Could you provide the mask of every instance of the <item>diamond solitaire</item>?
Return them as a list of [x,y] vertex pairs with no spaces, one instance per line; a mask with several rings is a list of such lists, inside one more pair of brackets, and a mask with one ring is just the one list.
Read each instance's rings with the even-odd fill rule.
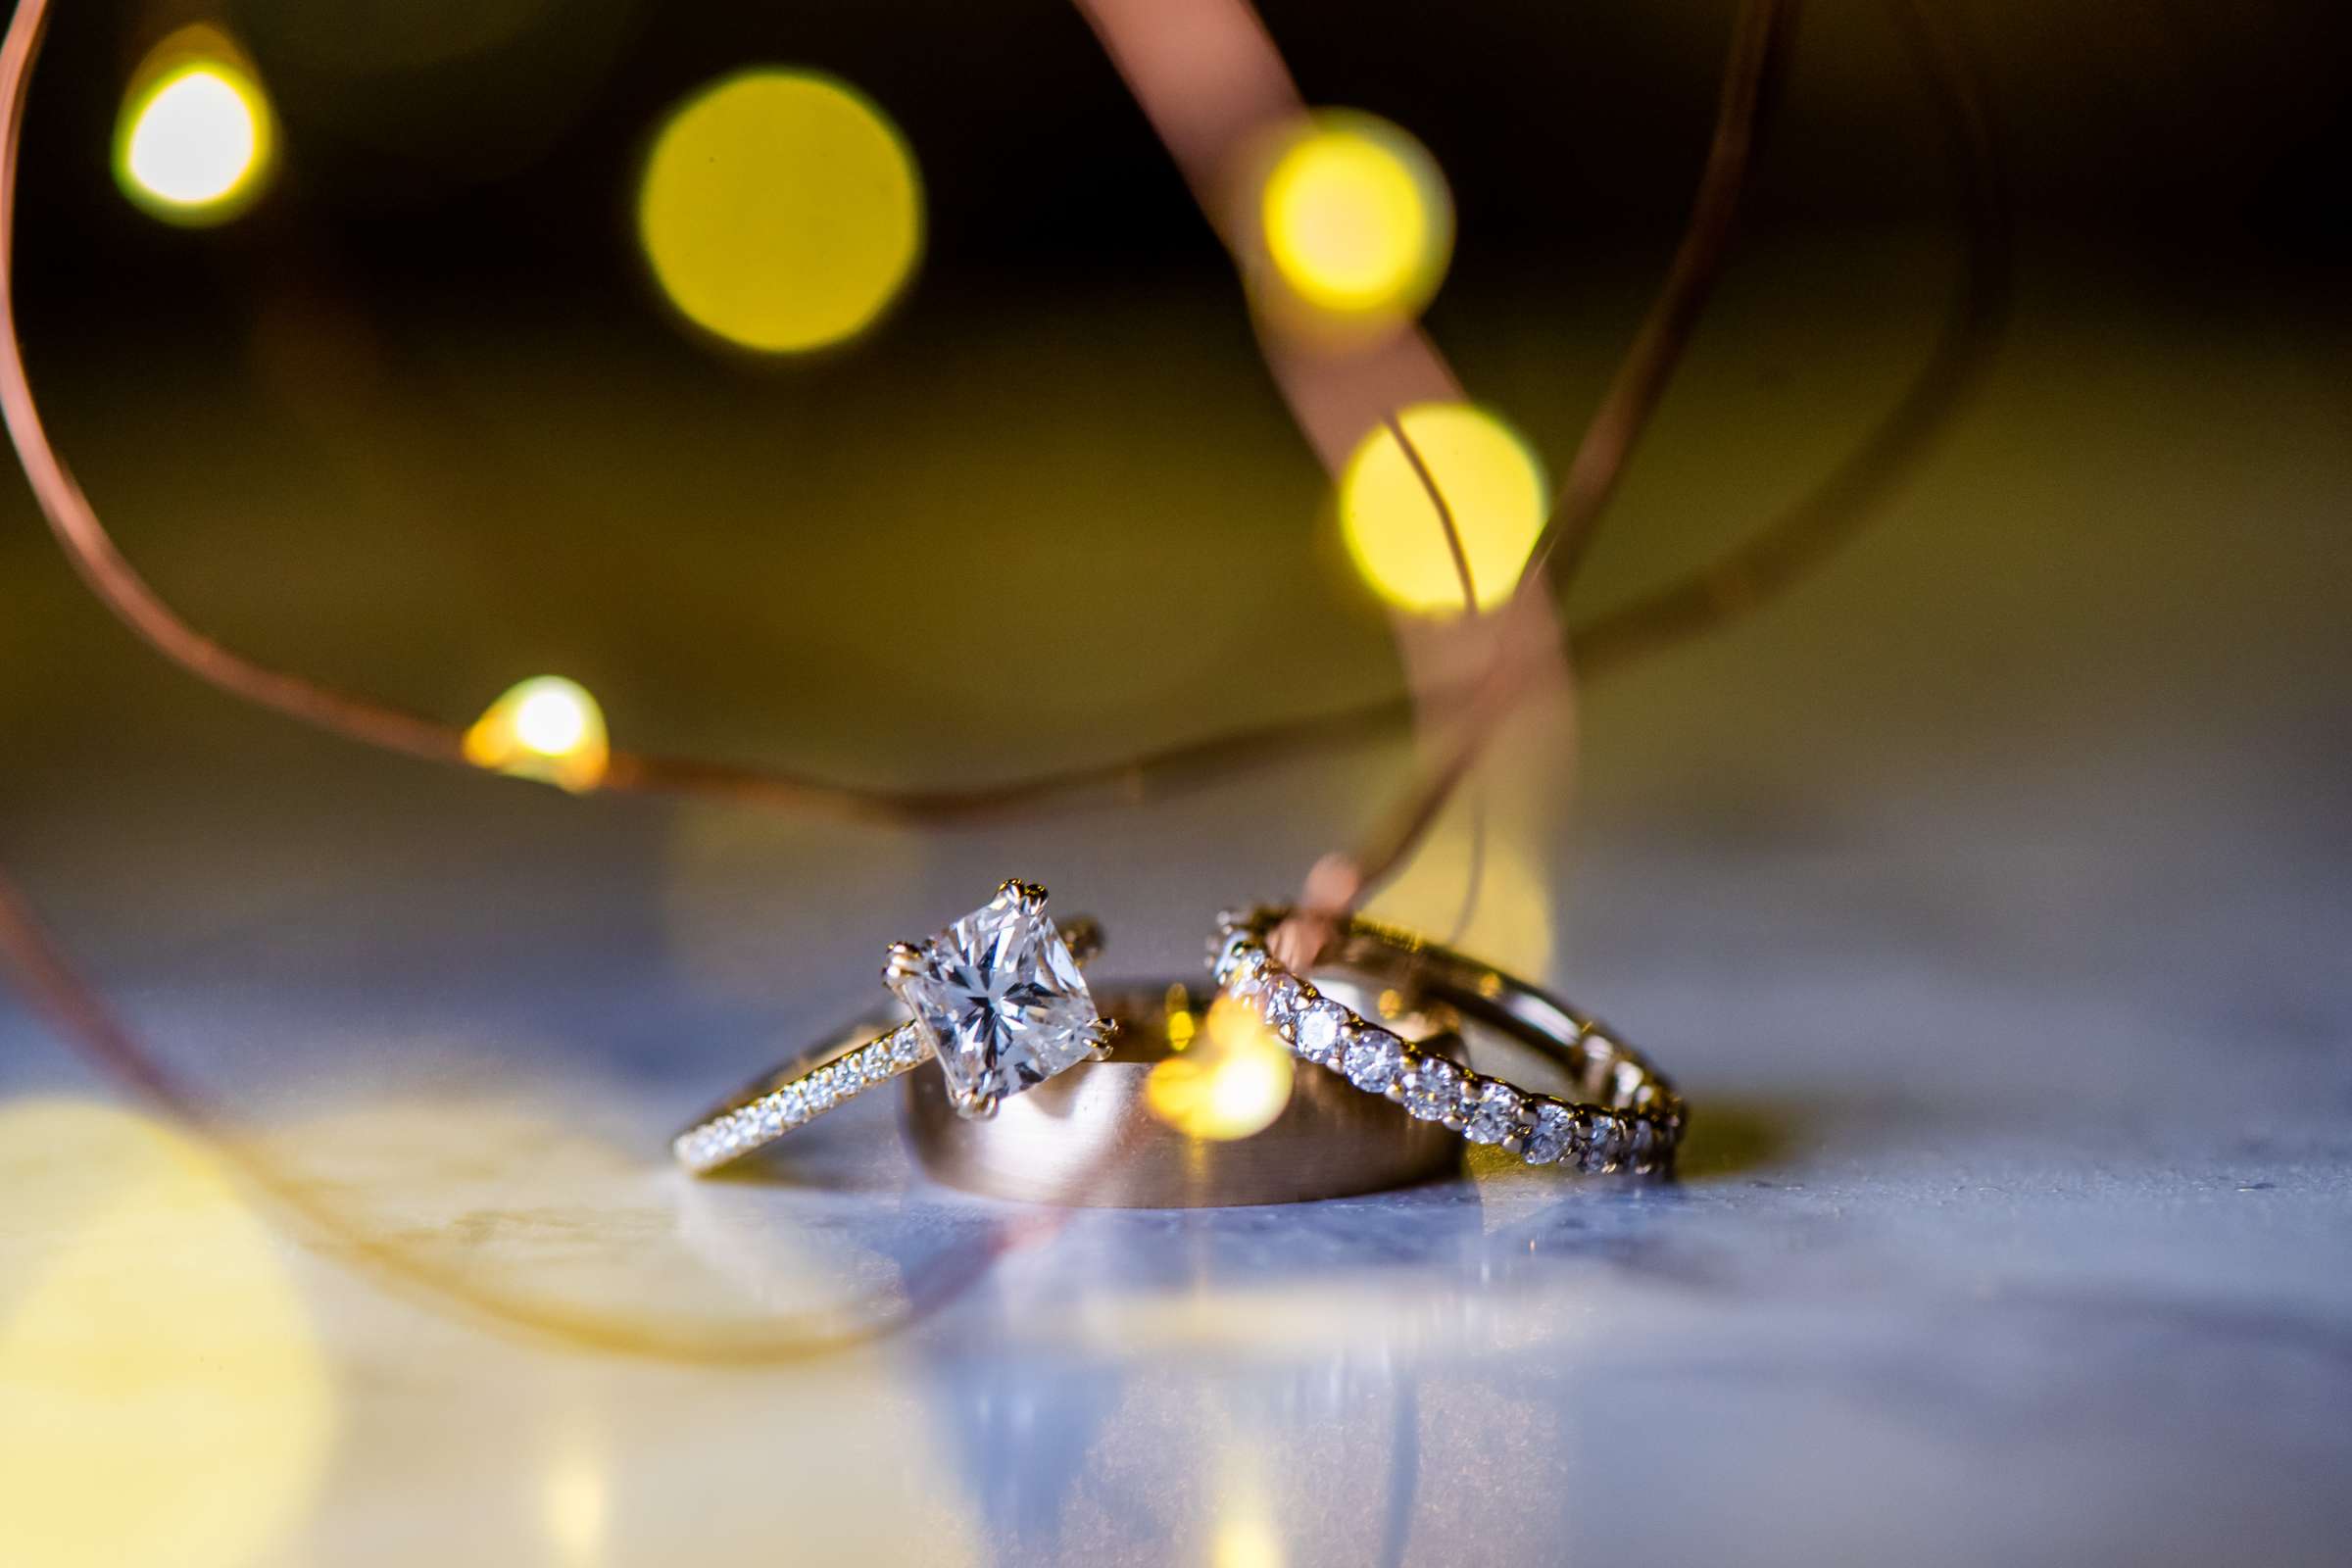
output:
[[1045,888],[1007,880],[990,903],[922,944],[893,944],[882,977],[911,1020],[894,1006],[806,1050],[706,1112],[672,1140],[673,1157],[691,1173],[706,1174],[763,1148],[804,1124],[937,1057],[946,1075],[950,1101],[964,1117],[988,1117],[1001,1102],[1088,1058],[1108,1055],[1114,1025],[1100,1016],[1080,970],[1102,944],[1100,927],[1081,916],[1058,926],[1045,915]]
[[1045,912],[1047,890],[1034,884],[1007,880],[991,902],[921,944],[893,944],[884,972],[885,982],[914,1017],[915,1026],[944,1068],[955,1106],[966,1116],[990,1116],[1004,1098],[1022,1092],[1108,1048],[1109,1027],[1099,1015],[1068,942]]

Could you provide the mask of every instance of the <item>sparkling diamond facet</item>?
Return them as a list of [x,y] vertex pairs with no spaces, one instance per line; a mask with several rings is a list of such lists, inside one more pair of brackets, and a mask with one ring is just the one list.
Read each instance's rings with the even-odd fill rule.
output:
[[1258,1002],[1263,1019],[1269,1027],[1279,1029],[1291,1022],[1298,1005],[1301,989],[1300,982],[1289,974],[1276,973],[1269,977],[1259,995]]
[[1421,1120],[1441,1121],[1457,1110],[1462,1087],[1462,1070],[1452,1062],[1440,1057],[1422,1057],[1415,1062],[1406,1081],[1403,1102],[1409,1114]]
[[1465,1136],[1475,1143],[1497,1144],[1504,1142],[1519,1127],[1525,1108],[1525,1097],[1508,1083],[1488,1080],[1479,1090],[1464,1129]]
[[1066,944],[1043,908],[1043,898],[1008,885],[993,901],[924,943],[912,971],[890,982],[939,1059],[952,1088],[964,1098],[1003,1098],[1033,1087],[1089,1055],[1097,1044],[1098,1012]]
[[1567,1106],[1553,1101],[1537,1101],[1533,1110],[1530,1129],[1522,1144],[1522,1157],[1531,1165],[1556,1162],[1568,1149],[1574,1125],[1574,1116]]
[[1601,1111],[1591,1114],[1588,1135],[1584,1148],[1583,1168],[1591,1172],[1603,1172],[1614,1169],[1621,1160],[1628,1140],[1623,1120],[1612,1113]]
[[1294,1020],[1294,1032],[1297,1054],[1306,1059],[1325,1065],[1338,1065],[1343,1030],[1350,1019],[1347,1009],[1334,1001],[1319,998],[1298,1007]]
[[1400,1041],[1388,1031],[1362,1025],[1355,1030],[1346,1046],[1344,1062],[1346,1074],[1356,1087],[1367,1092],[1383,1094],[1400,1077],[1404,1066],[1403,1049]]
[[1254,1006],[1270,973],[1268,956],[1261,952],[1250,950],[1242,954],[1225,982],[1228,993]]

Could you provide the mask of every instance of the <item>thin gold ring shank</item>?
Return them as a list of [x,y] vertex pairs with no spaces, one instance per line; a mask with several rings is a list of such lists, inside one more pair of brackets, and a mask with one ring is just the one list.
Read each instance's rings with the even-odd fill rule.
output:
[[835,1106],[932,1058],[932,1050],[913,1023],[894,1008],[873,1014],[763,1074],[696,1118],[672,1138],[671,1150],[677,1162],[694,1175],[707,1174],[776,1140]]

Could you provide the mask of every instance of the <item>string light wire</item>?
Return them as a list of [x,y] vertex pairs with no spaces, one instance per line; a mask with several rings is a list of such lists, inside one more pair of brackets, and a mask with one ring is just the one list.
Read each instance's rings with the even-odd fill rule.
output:
[[[1962,173],[1969,228],[1961,282],[1934,349],[1896,403],[1820,486],[1708,563],[1577,627],[1569,636],[1584,679],[1719,626],[1785,591],[1863,528],[1976,389],[2006,324],[2009,304],[2008,205],[1996,139],[1966,51],[1921,0],[1895,0]],[[19,168],[26,94],[50,11],[50,0],[21,0],[0,42],[0,410],[44,517],[78,575],[105,607],[161,656],[218,690],[367,745],[429,760],[464,764],[466,728],[251,660],[196,630],[159,596],[119,550],[46,431],[29,384],[17,318],[15,252]],[[1666,284],[1581,447],[1562,500],[1498,620],[1514,626],[1537,619],[1525,606],[1550,607],[1550,593],[1532,591],[1555,557],[1567,573],[1580,564],[1608,494],[1670,372],[1720,260],[1791,6],[1752,0],[1741,11],[1701,195]],[[1401,695],[1316,716],[1252,726],[1106,762],[969,791],[861,790],[806,775],[614,750],[603,788],[707,795],[856,818],[948,822],[1096,791],[1134,799],[1150,784],[1181,787],[1311,748],[1385,738],[1413,713],[1411,697]],[[202,1128],[216,1125],[208,1107],[115,1019],[47,935],[24,897],[0,875],[0,959],[52,1025],[126,1087]],[[1348,909],[1424,832],[1524,685],[1529,653],[1506,634],[1479,680],[1422,694],[1448,708],[1472,701],[1455,740],[1352,855],[1326,857],[1307,880],[1308,907]],[[904,1312],[882,1314],[853,1336],[789,1325],[746,1339],[664,1333],[539,1307],[508,1324],[576,1345],[679,1359],[771,1360],[824,1353],[917,1321],[1029,1234],[1006,1233],[941,1264],[942,1289],[911,1291]],[[357,1255],[436,1298],[452,1298],[502,1317],[462,1280],[357,1233],[350,1223],[248,1153],[244,1172],[275,1199],[360,1247]],[[1382,414],[1427,491],[1468,593],[1466,563],[1447,504],[1390,408]],[[1557,658],[1561,643],[1544,618],[1544,648]],[[1079,0],[1098,24],[1105,0]]]

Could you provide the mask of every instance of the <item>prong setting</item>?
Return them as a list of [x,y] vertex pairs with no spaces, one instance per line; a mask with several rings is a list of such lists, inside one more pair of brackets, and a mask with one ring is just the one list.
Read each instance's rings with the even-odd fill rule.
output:
[[896,991],[902,982],[918,971],[923,961],[923,950],[916,944],[905,941],[891,943],[887,951],[882,975],[884,984]]
[[1042,911],[1048,901],[1048,890],[1040,884],[1007,877],[999,887],[998,896],[1008,898],[1025,912],[1034,914]]
[[1082,969],[1101,953],[1104,942],[1102,929],[1099,921],[1088,915],[1079,915],[1056,923],[1057,927],[1074,962]]

